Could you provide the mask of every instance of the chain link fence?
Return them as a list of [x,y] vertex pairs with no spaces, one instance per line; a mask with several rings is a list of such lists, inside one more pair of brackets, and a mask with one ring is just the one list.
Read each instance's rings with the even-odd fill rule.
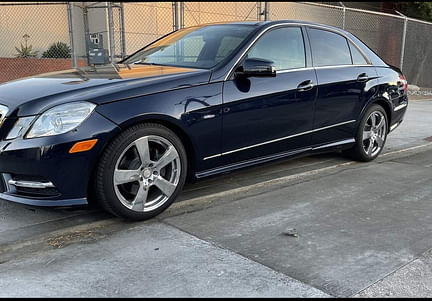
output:
[[31,2],[24,3],[18,2],[2,2],[0,8],[0,82],[3,82],[36,74],[53,71],[71,68],[71,53],[67,4],[64,2],[53,2],[49,3]]
[[357,10],[346,10],[345,25],[345,29],[355,35],[364,42],[389,64],[400,67],[402,40],[402,36],[404,25],[404,19],[396,16],[378,14]]
[[309,4],[294,2],[269,2],[269,16],[270,20],[284,20],[288,19],[293,20],[299,20],[320,23],[337,27],[342,28],[344,27],[344,11],[342,7],[323,4]]
[[402,16],[345,7],[342,2],[334,2],[338,5],[331,5],[327,3],[270,2],[269,15],[271,20],[289,19],[316,22],[341,28],[350,32],[355,35],[364,42],[389,64],[396,66],[402,69],[409,83],[424,87],[432,87],[432,79],[427,73],[432,64],[432,23],[420,21]]
[[201,24],[218,22],[229,21],[256,21],[258,18],[258,12],[259,6],[258,2],[184,2],[179,5],[184,5],[184,26],[187,27]]
[[[130,54],[141,48],[156,39],[175,30],[173,23],[173,6],[172,2],[132,2],[128,3],[124,3],[124,21],[125,43],[125,54]],[[118,32],[118,27],[114,27],[114,31]]]
[[344,7],[343,2],[322,2],[318,3],[300,2],[258,2],[48,2],[9,2],[0,3],[0,69],[0,82],[44,72],[54,71],[79,66],[117,62],[156,39],[177,29],[208,23],[227,21],[256,21],[289,19],[315,22],[330,25],[344,29],[352,33],[362,40],[388,63],[401,68],[410,83],[425,87],[432,87],[432,78],[427,75],[432,65],[432,23],[425,22],[402,16]]
[[349,8],[342,6],[337,6],[325,4],[309,3],[277,2],[270,2],[270,20],[290,19],[308,21],[320,23],[337,27],[344,29],[355,35],[364,42],[388,63],[400,67],[402,44],[402,35],[404,27],[404,18],[397,16]]
[[411,19],[407,19],[407,25],[405,47],[404,46],[403,65],[402,69],[408,80],[408,81],[421,87],[425,87],[432,88],[432,78],[431,74],[432,66],[432,24]]

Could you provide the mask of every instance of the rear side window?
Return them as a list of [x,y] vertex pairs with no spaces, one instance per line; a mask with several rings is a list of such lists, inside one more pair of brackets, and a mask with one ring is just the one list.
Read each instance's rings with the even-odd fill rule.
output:
[[349,45],[352,57],[353,64],[358,65],[362,65],[367,64],[367,62],[363,56],[355,46],[350,42],[349,41]]
[[313,62],[314,66],[322,66],[343,65],[347,65],[352,64],[350,52],[347,39],[344,37],[338,34],[324,30],[308,28],[308,32],[312,49],[312,54]]
[[248,58],[256,58],[265,59],[273,61],[276,68],[276,70],[284,70],[305,67],[305,54],[303,36],[300,27],[286,27],[284,28],[275,29],[265,33],[256,43],[251,49],[248,54]]

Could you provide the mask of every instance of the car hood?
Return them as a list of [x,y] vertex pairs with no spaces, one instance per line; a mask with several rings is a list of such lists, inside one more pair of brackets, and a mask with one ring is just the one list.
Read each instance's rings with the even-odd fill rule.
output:
[[63,103],[74,101],[89,101],[99,104],[156,93],[208,83],[211,74],[210,70],[195,69],[169,66],[151,65],[110,65],[80,68],[48,73],[0,84],[0,104],[5,105],[9,108],[8,116],[25,116],[38,114],[48,108]]

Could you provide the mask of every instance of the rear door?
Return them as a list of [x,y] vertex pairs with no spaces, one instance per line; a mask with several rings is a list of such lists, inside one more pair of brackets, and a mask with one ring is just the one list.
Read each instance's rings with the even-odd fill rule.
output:
[[354,44],[338,33],[322,29],[308,27],[307,31],[309,37],[311,48],[313,65],[316,71],[318,83],[318,94],[315,107],[315,115],[313,128],[315,132],[312,138],[312,144],[317,145],[335,142],[353,138],[359,116],[362,109],[366,101],[371,97],[373,93],[370,89],[374,80],[376,80],[376,70]]

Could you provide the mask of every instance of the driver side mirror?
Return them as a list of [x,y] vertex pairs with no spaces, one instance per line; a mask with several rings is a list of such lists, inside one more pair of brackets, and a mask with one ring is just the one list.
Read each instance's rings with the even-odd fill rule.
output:
[[248,58],[243,62],[242,66],[238,67],[235,72],[235,76],[240,77],[276,77],[276,70],[273,61],[263,59],[255,58]]

